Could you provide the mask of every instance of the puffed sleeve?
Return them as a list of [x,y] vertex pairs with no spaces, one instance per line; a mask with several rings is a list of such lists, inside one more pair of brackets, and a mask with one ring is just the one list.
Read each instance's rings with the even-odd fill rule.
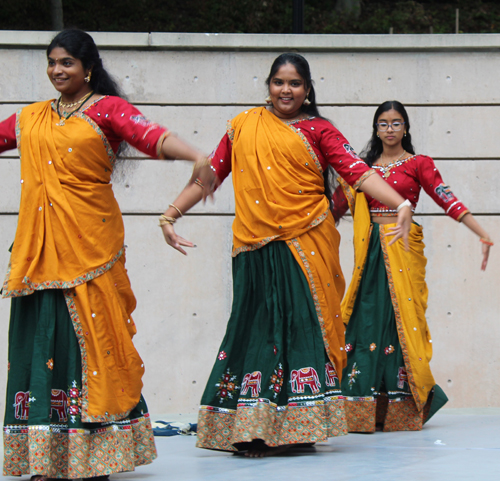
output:
[[223,181],[229,174],[231,171],[231,166],[232,144],[229,135],[226,133],[212,153],[208,156],[215,171],[217,178],[217,185],[220,185]]
[[16,133],[15,129],[16,123],[16,114],[14,114],[8,118],[0,123],[0,152],[2,152],[16,148]]
[[375,173],[356,153],[345,137],[328,121],[323,120],[321,124],[321,134],[319,147],[326,160],[349,185],[356,189],[359,188],[366,178]]
[[122,98],[111,96],[95,104],[92,108],[94,110],[93,116],[97,115],[99,123],[111,142],[118,140],[125,141],[141,152],[153,158],[161,158],[161,146],[165,138],[168,134],[168,130],[160,125],[151,121],[147,118],[134,106]]
[[440,173],[431,157],[420,155],[418,158],[418,165],[416,169],[417,178],[422,187],[425,191],[445,212],[449,216],[458,221],[460,221],[465,214],[469,212],[466,206],[459,200],[456,197],[448,185],[445,184]]

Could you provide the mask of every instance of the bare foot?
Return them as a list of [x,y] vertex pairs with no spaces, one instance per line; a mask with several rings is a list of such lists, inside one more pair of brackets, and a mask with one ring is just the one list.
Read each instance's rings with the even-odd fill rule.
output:
[[260,458],[274,456],[279,455],[285,452],[290,448],[287,444],[282,446],[274,447],[266,447],[266,449],[252,449],[245,453],[246,457],[256,458]]
[[256,458],[260,458],[274,456],[279,455],[287,451],[290,447],[290,445],[285,445],[274,447],[267,446],[262,440],[253,440],[248,450],[245,454],[245,457]]

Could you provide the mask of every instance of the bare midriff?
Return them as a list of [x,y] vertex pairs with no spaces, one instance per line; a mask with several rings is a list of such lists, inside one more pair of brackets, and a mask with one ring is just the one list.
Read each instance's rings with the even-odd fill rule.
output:
[[399,217],[395,216],[371,216],[371,221],[378,224],[385,224],[383,225],[397,223]]

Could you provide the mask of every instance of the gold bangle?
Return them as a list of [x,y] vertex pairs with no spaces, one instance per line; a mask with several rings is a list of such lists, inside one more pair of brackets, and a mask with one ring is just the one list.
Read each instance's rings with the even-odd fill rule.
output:
[[202,181],[198,178],[197,177],[195,181],[194,182],[194,183],[202,188],[204,187],[204,185]]
[[494,246],[494,242],[489,239],[482,237],[480,237],[480,242],[486,245],[490,246]]
[[179,214],[181,218],[183,215],[183,214],[179,208],[173,204],[169,204],[170,207],[173,207]]
[[173,224],[176,222],[176,218],[165,216],[163,213],[159,218],[159,225],[160,227],[167,224]]

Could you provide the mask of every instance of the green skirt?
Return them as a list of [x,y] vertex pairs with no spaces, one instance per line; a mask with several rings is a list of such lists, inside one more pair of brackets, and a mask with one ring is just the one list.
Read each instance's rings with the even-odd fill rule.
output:
[[320,327],[308,282],[285,242],[275,241],[255,251],[241,253],[233,259],[233,305],[225,336],[218,352],[215,363],[202,398],[198,426],[198,447],[231,451],[247,448],[249,442],[259,439],[272,446],[325,441],[328,437],[346,434],[347,430],[344,407],[337,375],[326,354]]
[[447,402],[447,397],[439,386],[435,385],[423,412],[418,412],[406,378],[406,370],[397,330],[394,311],[389,289],[384,257],[380,242],[379,225],[374,222],[366,262],[350,320],[346,332],[347,365],[344,370],[342,382],[342,393],[346,398],[346,408],[348,416],[349,431],[364,432],[374,432],[377,424],[385,431],[408,430],[418,430],[431,418],[433,414]]
[[4,476],[41,475],[53,478],[86,478],[133,470],[136,466],[150,463],[156,455],[146,403],[142,399],[126,419],[112,423],[82,423],[81,418],[81,354],[62,290],[42,290],[28,296],[12,298],[9,332],[7,393],[4,426]]

